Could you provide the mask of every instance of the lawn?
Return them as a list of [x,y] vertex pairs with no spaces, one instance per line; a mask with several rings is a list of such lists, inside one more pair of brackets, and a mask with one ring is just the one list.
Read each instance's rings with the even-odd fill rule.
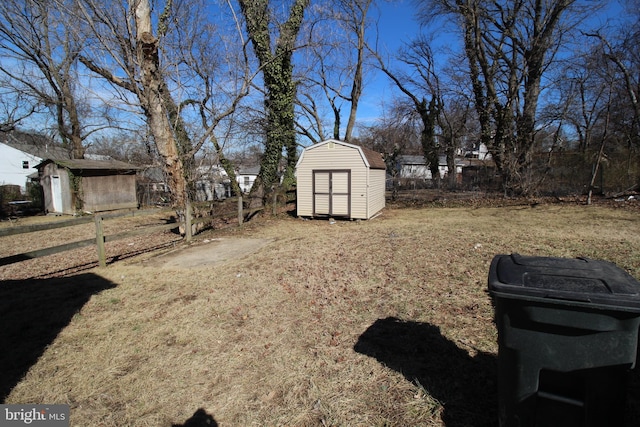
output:
[[[245,257],[237,256],[224,262],[188,268],[149,262],[149,253],[116,262],[104,269],[90,269],[69,277],[0,283],[0,323],[9,326],[0,332],[5,376],[0,391],[7,395],[5,403],[70,404],[72,426],[173,426],[203,417],[225,426],[497,426],[497,335],[487,284],[488,267],[495,254],[516,252],[526,255],[585,257],[610,260],[640,279],[640,240],[638,211],[571,204],[542,204],[531,206],[386,209],[380,217],[367,221],[303,220],[287,216],[263,219],[240,229],[207,232],[197,237],[195,245],[216,245],[216,239],[258,239],[269,243]],[[633,402],[640,398],[637,375],[633,375],[629,393]],[[635,403],[628,409],[630,419],[639,415]]]

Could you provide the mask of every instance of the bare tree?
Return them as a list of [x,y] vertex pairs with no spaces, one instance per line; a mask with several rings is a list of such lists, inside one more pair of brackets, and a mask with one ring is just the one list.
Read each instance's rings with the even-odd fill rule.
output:
[[[610,109],[608,108],[605,116],[605,120],[603,132],[599,150],[594,163],[592,175],[589,183],[588,188],[587,204],[591,205],[592,199],[592,195],[594,188],[595,183],[603,157],[604,153],[605,146],[607,139],[607,135],[609,127],[610,119]],[[612,91],[610,86],[608,93],[609,101],[611,100]],[[610,106],[610,101],[606,104]]]
[[[438,124],[440,131],[441,146],[443,147],[448,169],[448,185],[449,189],[456,189],[458,186],[458,179],[456,162],[455,160],[462,148],[470,148],[468,147],[463,147],[465,141],[469,144],[468,140],[474,140],[474,129],[475,118],[471,101],[465,96],[452,94],[447,96],[440,113],[438,116]],[[475,146],[475,141],[471,143]]]
[[44,2],[32,0],[7,0],[0,3],[0,54],[3,58],[0,67],[0,72],[8,78],[3,79],[5,91],[10,91],[11,96],[7,98],[3,97],[3,102],[30,99],[30,105],[27,109],[27,114],[31,114],[41,106],[46,107],[56,119],[56,129],[64,145],[68,147],[75,158],[82,158],[84,154],[83,141],[93,132],[100,128],[83,125],[82,120],[87,117],[87,107],[78,86],[79,80],[76,69],[77,59],[82,47],[82,39],[65,25],[67,21],[54,2]]
[[[177,3],[167,0],[159,14],[154,15],[149,0],[130,0],[126,3],[110,3],[108,7],[93,0],[77,0],[82,18],[92,30],[92,35],[98,47],[84,52],[80,57],[81,62],[92,71],[105,79],[117,90],[124,91],[120,98],[141,109],[163,163],[175,206],[183,207],[193,187],[194,154],[210,141],[222,155],[222,147],[215,132],[223,122],[227,125],[241,99],[247,95],[250,82],[245,74],[247,67],[246,62],[226,64],[225,75],[233,78],[219,78],[219,61],[224,63],[225,53],[217,50],[222,43],[215,40],[213,28],[200,18],[209,16],[204,11],[205,4],[197,0]],[[236,52],[242,54],[243,50],[240,46]],[[234,169],[223,160],[224,166]]]
[[440,178],[439,167],[439,143],[437,134],[438,118],[442,110],[443,102],[441,88],[435,65],[434,55],[428,40],[422,36],[400,51],[398,60],[409,67],[410,72],[391,70],[379,54],[375,53],[380,68],[391,80],[400,91],[408,98],[421,122],[422,126],[420,138],[423,154],[434,181],[439,185]]
[[40,108],[20,93],[15,93],[14,83],[11,77],[6,79],[0,79],[0,132],[7,132],[15,130],[18,125],[32,116],[40,112]]
[[455,19],[463,38],[475,103],[482,130],[482,140],[490,150],[502,175],[505,193],[526,195],[535,193],[531,172],[532,156],[536,140],[536,119],[544,74],[564,40],[570,19],[577,17],[575,0],[555,0],[542,2],[533,0],[504,1],[500,0],[434,0],[424,4],[425,15],[451,16]]
[[349,116],[346,127],[344,137],[344,141],[349,141],[352,137],[353,131],[356,121],[357,112],[360,99],[362,95],[363,87],[365,55],[366,51],[366,32],[368,25],[368,14],[372,4],[372,0],[358,0],[354,1],[346,0],[341,0],[340,4],[344,12],[344,18],[342,18],[346,26],[354,36],[353,47],[356,57],[350,93],[346,99],[350,104]]
[[157,153],[154,146],[141,134],[145,130],[141,129],[140,132],[122,131],[113,132],[93,138],[90,143],[86,145],[86,154],[106,155],[114,159],[139,165],[151,165],[156,163]]
[[[348,141],[353,137],[359,103],[363,92],[368,50],[367,35],[371,27],[371,14],[374,4],[374,0],[334,0],[321,4],[312,10],[317,14],[310,19],[309,30],[306,46],[307,50],[306,66],[300,74],[300,83],[301,89],[297,100],[302,115],[296,124],[299,132],[315,143],[326,138],[330,134],[332,138]],[[343,129],[343,105],[348,105],[348,114],[346,124]],[[324,114],[326,105],[330,113]]]
[[178,206],[184,206],[187,196],[187,184],[184,166],[185,158],[181,156],[179,143],[184,154],[188,149],[184,126],[178,114],[177,107],[169,92],[165,77],[160,66],[159,37],[163,37],[168,13],[160,18],[158,34],[154,35],[151,13],[151,8],[148,0],[137,0],[130,4],[131,10],[134,16],[133,25],[135,37],[131,42],[135,42],[135,58],[139,66],[139,80],[140,84],[135,86],[134,90],[140,101],[159,152],[165,161],[166,169],[174,199],[174,203]]
[[[215,24],[211,22],[204,11],[193,15],[193,8],[187,8],[181,13],[182,19],[177,17],[175,21],[190,20],[192,25],[178,25],[166,36],[171,39],[172,49],[167,52],[170,64],[184,64],[180,73],[170,73],[167,78],[172,79],[172,87],[178,88],[184,95],[179,107],[185,116],[191,108],[200,120],[200,130],[193,132],[189,155],[189,159],[202,149],[204,145],[210,143],[217,159],[229,177],[233,194],[240,194],[241,190],[236,179],[236,167],[227,154],[225,149],[236,136],[238,124],[237,114],[243,100],[249,93],[250,86],[258,71],[251,70],[247,51],[248,43],[241,32],[241,24],[230,4],[228,22],[233,22],[235,30],[220,32]],[[212,48],[212,44],[227,46],[226,50],[222,51]]]
[[631,143],[640,146],[640,77],[637,71],[640,66],[640,55],[637,48],[640,41],[640,31],[637,27],[640,23],[640,12],[638,8],[640,2],[636,0],[627,0],[628,12],[627,25],[622,25],[616,29],[615,34],[609,38],[599,31],[587,34],[598,42],[602,50],[602,57],[615,66],[618,75],[616,80],[620,82],[620,93],[628,106],[630,114],[624,125],[630,130],[627,136]]
[[603,58],[602,44],[590,45],[589,50],[568,60],[567,65],[559,70],[561,77],[557,79],[558,89],[562,103],[558,103],[555,108],[560,110],[556,115],[559,121],[570,123],[573,128],[578,139],[578,150],[584,153],[597,143],[597,133],[602,124],[607,111],[611,109],[610,103],[612,86],[615,86],[616,77],[611,65]]
[[422,152],[420,141],[420,126],[415,123],[412,106],[407,107],[405,99],[397,99],[390,109],[372,125],[363,127],[358,139],[358,143],[383,154],[388,174],[392,180],[392,199],[396,199],[398,194],[400,165],[399,164],[400,156],[407,155],[416,155]]

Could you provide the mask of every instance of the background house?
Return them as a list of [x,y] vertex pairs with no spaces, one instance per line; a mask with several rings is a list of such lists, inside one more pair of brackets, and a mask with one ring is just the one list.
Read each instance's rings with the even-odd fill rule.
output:
[[63,159],[69,159],[70,155],[68,151],[55,143],[48,138],[40,135],[26,133],[14,130],[9,132],[0,132],[0,185],[15,185],[20,186],[21,192],[25,195],[27,182],[30,181],[30,176],[37,176],[38,171],[36,166],[46,159],[52,158]]
[[[492,174],[492,169],[496,166],[484,144],[480,144],[479,148],[468,152],[462,153],[454,158],[456,180],[456,184],[464,188],[474,189],[481,183],[486,184]],[[432,177],[431,171],[425,161],[424,156],[406,155],[402,155],[397,157],[396,168],[396,185],[403,187],[421,188],[425,186],[429,187],[431,185]],[[446,155],[439,155],[439,163],[438,167],[440,178],[443,179],[450,173],[447,163]]]
[[397,172],[396,176],[399,178],[416,179],[431,179],[431,173],[426,164],[424,156],[410,155],[402,155],[397,158],[396,168]]
[[82,159],[69,160],[61,159],[47,159],[37,166],[44,195],[44,208],[47,213],[74,214],[81,212],[96,212],[122,209],[137,208],[138,204],[136,196],[136,172],[138,168],[130,164],[114,160],[106,161]]
[[[194,177],[195,201],[201,202],[219,200],[223,200],[231,196],[231,182],[229,176],[220,164],[202,165],[196,168]],[[170,201],[170,194],[163,169],[158,166],[140,167],[137,179],[137,185],[138,201],[140,205],[148,206],[155,205],[167,205]],[[241,190],[246,193],[250,191],[259,171],[259,167],[241,169],[236,171],[236,178]]]
[[[397,177],[408,179],[413,179],[432,180],[432,174],[430,169],[426,163],[424,156],[408,155],[400,155],[397,160],[396,168],[398,172]],[[438,168],[439,170],[440,178],[444,178],[448,171],[447,161],[445,155],[440,155]]]
[[476,159],[484,161],[484,160],[488,161],[493,159],[487,147],[484,143],[480,143],[476,148],[464,154],[464,158],[469,158]]
[[258,175],[260,170],[260,166],[241,166],[236,172],[236,179],[243,193],[249,193]]
[[196,191],[196,201],[206,201],[221,200],[231,196],[231,187],[229,178],[223,167],[219,165],[212,165],[210,166],[201,166],[196,169],[197,176],[195,181]]

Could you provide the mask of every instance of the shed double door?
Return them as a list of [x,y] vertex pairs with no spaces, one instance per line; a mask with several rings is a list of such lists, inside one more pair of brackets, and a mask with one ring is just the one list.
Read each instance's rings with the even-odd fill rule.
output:
[[351,213],[351,170],[313,170],[313,216],[339,216],[350,217]]

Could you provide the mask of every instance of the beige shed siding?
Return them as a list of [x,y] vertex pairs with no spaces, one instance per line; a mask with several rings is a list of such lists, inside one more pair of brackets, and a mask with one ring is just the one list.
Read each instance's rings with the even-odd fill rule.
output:
[[381,210],[385,207],[386,171],[381,169],[371,169],[369,172],[369,207],[368,218],[369,218]]
[[[351,170],[351,218],[359,218],[366,219],[384,207],[384,192],[385,174],[384,170],[369,169],[365,163],[357,148],[339,143],[326,142],[307,148],[304,152],[296,168],[297,186],[297,215],[302,216],[313,216],[313,170],[330,170],[334,171]],[[338,196],[333,198],[334,206],[334,212],[346,212],[349,201],[347,197]],[[323,207],[328,211],[328,199]],[[372,190],[377,193],[371,201]],[[338,188],[342,192],[345,188]]]

